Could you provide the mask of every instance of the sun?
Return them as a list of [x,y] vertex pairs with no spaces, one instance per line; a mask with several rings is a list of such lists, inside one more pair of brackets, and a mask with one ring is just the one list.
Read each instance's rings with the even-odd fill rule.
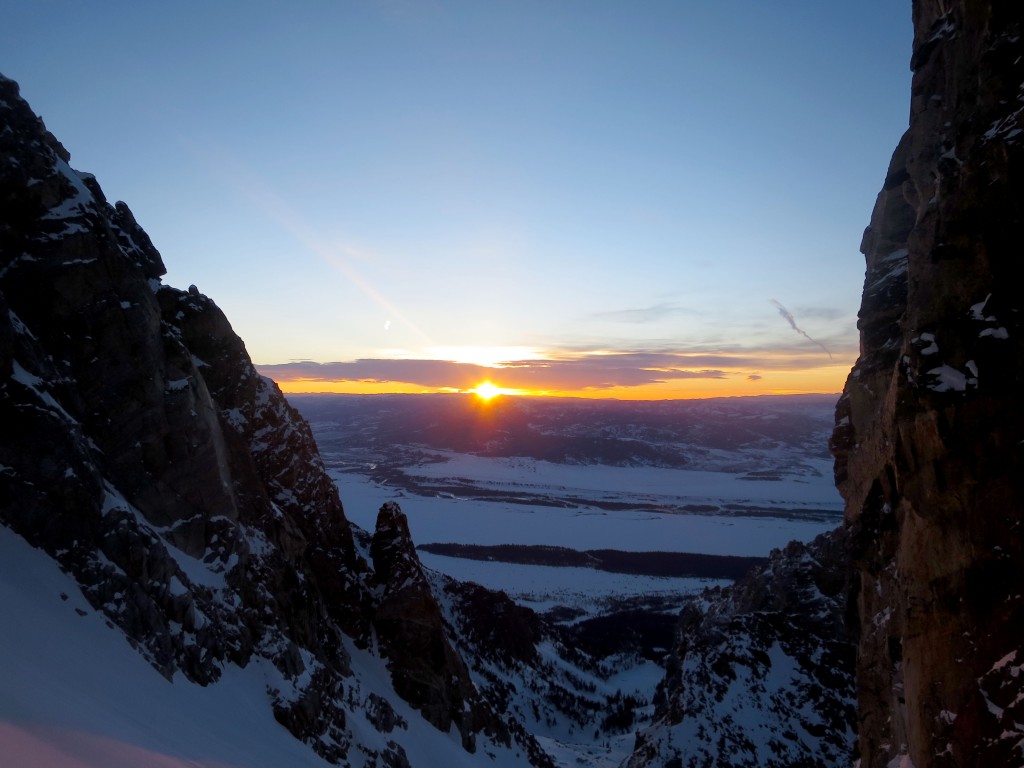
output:
[[499,386],[488,380],[481,383],[474,388],[465,391],[475,395],[481,400],[486,403],[504,395],[519,396],[533,394],[526,390]]
[[478,385],[475,389],[471,390],[476,396],[485,401],[489,401],[498,396],[503,394],[503,390],[489,381],[485,381]]

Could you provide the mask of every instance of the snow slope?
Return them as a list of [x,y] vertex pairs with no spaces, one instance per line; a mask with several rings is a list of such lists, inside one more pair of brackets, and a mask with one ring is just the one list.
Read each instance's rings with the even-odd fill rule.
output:
[[[3,768],[261,768],[320,768],[329,765],[274,720],[266,695],[266,686],[280,677],[270,664],[258,659],[243,669],[225,664],[221,680],[205,688],[177,676],[173,682],[164,678],[85,600],[75,582],[50,558],[4,526],[0,526],[0,610],[5,619],[0,625],[0,759]],[[482,757],[464,752],[457,733],[440,733],[391,692],[388,672],[379,658],[351,647],[355,678],[350,691],[361,699],[371,690],[386,696],[406,725],[396,733],[412,766],[480,766]],[[347,720],[360,744],[383,749],[387,740],[356,711]],[[526,757],[485,743],[481,745],[492,757],[485,762],[497,768],[526,767]],[[349,756],[359,765],[360,752],[354,749]]]
[[126,768],[144,765],[165,768],[268,768],[328,765],[274,720],[266,703],[265,670],[257,663],[243,670],[228,664],[219,683],[203,689],[180,678],[170,683],[133,648],[120,630],[110,627],[104,616],[91,609],[73,579],[61,572],[55,561],[0,525],[0,610],[5,618],[0,625],[0,660],[3,666],[3,687],[0,693],[0,752],[4,768],[86,768]]

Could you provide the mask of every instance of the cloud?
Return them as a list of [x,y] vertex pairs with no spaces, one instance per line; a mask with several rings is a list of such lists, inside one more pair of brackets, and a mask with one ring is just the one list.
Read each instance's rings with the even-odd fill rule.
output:
[[501,387],[536,392],[600,392],[617,388],[636,388],[674,382],[701,380],[707,381],[740,378],[752,383],[762,380],[765,372],[782,373],[791,371],[829,368],[833,364],[816,353],[810,353],[801,342],[802,350],[791,347],[754,352],[738,349],[728,351],[623,349],[616,350],[574,349],[503,361],[485,365],[448,359],[367,358],[325,363],[302,360],[281,364],[256,366],[260,372],[280,382],[358,382],[437,390],[471,390],[487,379]]
[[641,324],[655,322],[664,318],[682,314],[693,314],[693,311],[681,305],[673,303],[662,303],[647,307],[632,309],[627,309],[596,313],[589,316],[590,318],[615,322]]
[[809,335],[798,326],[793,315],[788,309],[775,299],[769,299],[777,308],[781,316],[786,319],[794,331],[800,334],[824,350],[831,360],[833,355],[822,343],[816,340]]
[[319,363],[310,361],[293,361],[289,363],[257,366],[259,372],[276,380],[403,382],[431,388],[448,388],[467,389],[479,383],[492,370],[484,366],[440,360],[396,359],[358,359],[352,361]]
[[682,379],[723,379],[729,375],[725,370],[700,364],[715,358],[700,356],[694,361],[681,356],[658,353],[632,353],[583,355],[570,358],[508,361],[498,368],[443,360],[405,359],[361,359],[352,361],[320,363],[308,361],[294,361],[290,363],[258,366],[259,372],[276,380],[399,382],[430,388],[471,389],[487,378],[503,387],[536,391],[565,391],[630,387]]
[[722,379],[728,375],[723,369],[710,367],[705,360],[693,361],[677,356],[654,353],[612,353],[546,360],[509,361],[494,375],[508,386],[531,390],[605,389],[615,387],[631,387],[684,379]]

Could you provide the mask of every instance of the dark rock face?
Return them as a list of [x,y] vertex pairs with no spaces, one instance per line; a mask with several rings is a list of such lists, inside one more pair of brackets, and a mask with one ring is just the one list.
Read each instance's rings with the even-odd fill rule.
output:
[[464,746],[472,752],[475,748],[473,723],[484,719],[483,704],[479,700],[464,662],[450,644],[443,625],[440,609],[420,564],[409,532],[407,520],[397,503],[390,502],[380,508],[371,547],[376,582],[381,592],[374,622],[383,651],[388,660],[395,691],[420,710],[426,719],[445,732],[455,723],[463,737]]
[[852,763],[855,737],[854,646],[844,627],[848,590],[844,532],[839,530],[819,537],[807,546],[794,541],[782,551],[774,551],[767,564],[726,590],[711,590],[683,611],[679,628],[679,640],[671,655],[667,675],[658,692],[655,725],[638,733],[634,754],[627,763],[628,768],[651,766],[745,766],[754,767],[828,766]]
[[514,602],[505,593],[492,591],[471,582],[458,583],[458,588],[450,587],[447,591],[460,619],[457,636],[477,649],[473,657],[483,656],[505,666],[538,664],[540,657],[536,647],[543,637],[541,621],[533,611]]
[[[367,593],[361,582],[368,567],[357,555],[336,490],[325,473],[310,432],[272,382],[259,376],[225,317],[208,298],[161,285],[162,259],[124,204],[109,205],[94,177],[72,170],[67,154],[19,97],[16,83],[0,78],[0,357],[0,416],[5,432],[0,448],[0,520],[58,559],[82,584],[87,596],[132,638],[151,662],[169,677],[178,672],[203,685],[217,680],[223,663],[248,664],[255,656],[270,660],[285,676],[296,677],[304,670],[299,648],[317,665],[311,674],[338,684],[349,664],[341,639],[343,632],[363,641],[368,634]],[[307,723],[302,726],[281,706],[278,716],[311,741],[326,730],[332,705],[306,698]],[[201,568],[182,569],[191,560]]]
[[837,481],[844,498],[858,583],[860,748],[863,767],[885,766],[903,754],[916,766],[1017,765],[1024,763],[1024,652],[1020,627],[1024,626],[1024,491],[1021,438],[1024,433],[1021,298],[1016,279],[1024,221],[1024,9],[1020,3],[916,0],[910,126],[895,153],[863,242],[867,271],[860,320],[862,351],[839,404],[833,441]]

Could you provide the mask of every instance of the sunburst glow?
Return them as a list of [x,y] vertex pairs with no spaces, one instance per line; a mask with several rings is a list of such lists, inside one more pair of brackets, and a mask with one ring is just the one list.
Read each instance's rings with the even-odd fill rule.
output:
[[472,390],[475,395],[485,401],[489,401],[498,396],[505,393],[506,391],[489,381],[485,381]]
[[490,401],[499,396],[506,395],[526,395],[539,394],[528,390],[513,388],[501,387],[488,380],[483,382],[469,391],[485,402]]

